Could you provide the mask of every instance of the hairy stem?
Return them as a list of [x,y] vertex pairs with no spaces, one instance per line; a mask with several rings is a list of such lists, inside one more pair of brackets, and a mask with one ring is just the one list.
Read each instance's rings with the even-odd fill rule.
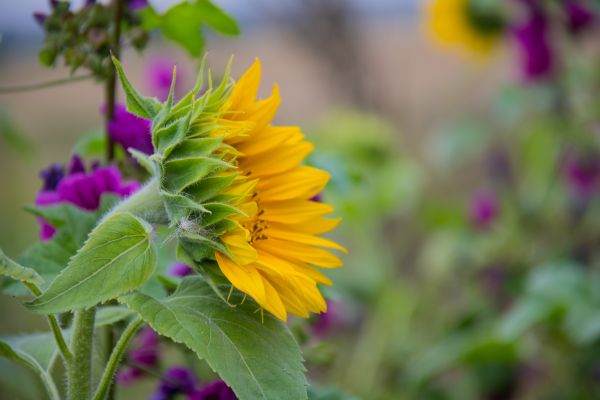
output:
[[[66,365],[70,364],[71,358],[71,353],[65,340],[58,322],[54,315],[48,315],[47,319],[51,328],[53,335],[62,357]],[[40,296],[42,293],[40,289],[35,285],[30,283],[26,283],[26,285],[31,292],[36,296]]]
[[32,83],[0,86],[0,94],[5,94],[32,91],[52,87],[70,83],[76,82],[93,78],[93,74],[88,74],[86,75],[58,79],[42,82]]
[[105,218],[114,213],[123,211],[131,213],[146,220],[151,223],[163,224],[168,222],[168,218],[160,195],[159,182],[157,178],[152,178],[139,190],[116,205],[105,217]]
[[[112,161],[114,157],[114,143],[109,133],[108,127],[114,116],[116,97],[116,76],[114,67],[110,62],[111,67],[108,78],[106,82],[106,112],[105,127],[107,142],[106,156],[108,161]],[[121,21],[124,7],[123,0],[113,0],[112,5],[114,10],[113,19],[113,33],[111,50],[113,55],[118,58],[120,51]]]
[[91,383],[91,359],[93,347],[95,308],[91,308],[77,311],[75,315],[73,335],[71,343],[72,360],[68,367],[68,396],[69,400],[86,400],[90,397]]
[[139,317],[134,319],[123,332],[118,341],[109,359],[97,389],[93,397],[93,400],[104,400],[113,382],[113,378],[115,374],[124,352],[137,330],[143,322]]

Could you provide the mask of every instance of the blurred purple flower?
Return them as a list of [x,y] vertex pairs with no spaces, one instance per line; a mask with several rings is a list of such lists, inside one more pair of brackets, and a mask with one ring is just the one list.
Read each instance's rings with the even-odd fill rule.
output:
[[47,14],[43,12],[39,11],[37,11],[33,13],[33,17],[36,22],[41,26],[43,26],[47,17]]
[[327,311],[316,316],[316,320],[311,327],[314,334],[318,337],[325,337],[338,327],[339,329],[342,325],[346,325],[345,317],[345,313],[343,305],[340,301],[331,300],[327,300]]
[[568,29],[573,33],[577,34],[596,23],[596,15],[591,8],[588,7],[579,0],[565,0],[565,11],[567,18]]
[[[167,99],[171,86],[173,69],[175,64],[172,60],[165,58],[156,58],[147,63],[145,71],[145,78],[149,89],[152,94],[156,96],[159,100],[164,101]],[[177,68],[177,77],[175,87],[175,94],[182,90],[183,76],[181,69]]]
[[564,157],[563,164],[563,174],[567,185],[572,195],[576,198],[582,200],[587,200],[595,195],[600,187],[600,157],[597,155],[586,155],[578,154],[574,152],[570,152]]
[[[104,167],[99,167],[87,174],[84,164],[78,156],[74,155],[70,162],[67,176],[64,175],[64,169],[60,165],[54,164],[39,173],[43,181],[43,187],[36,197],[35,204],[39,206],[45,206],[62,203],[71,203],[85,210],[92,211],[99,207],[101,196],[105,193],[112,193],[125,198],[140,188],[140,184],[135,181],[124,182],[118,169],[112,166]],[[44,220],[39,219],[41,226],[40,239],[49,240],[55,233],[55,229]]]
[[117,381],[121,384],[128,385],[145,374],[139,367],[150,369],[157,366],[159,361],[159,339],[158,334],[148,327],[138,334],[133,343],[132,347],[127,356],[132,365],[121,368],[117,374]]
[[469,211],[470,218],[473,225],[478,229],[484,230],[489,228],[489,227],[497,217],[499,210],[498,200],[497,199],[495,193],[485,190],[480,190],[474,194],[471,200]]
[[216,380],[205,385],[201,388],[189,396],[188,395],[188,400],[239,400],[233,391],[224,381],[220,380]]
[[[118,103],[115,107],[113,119],[108,124],[108,130],[113,141],[121,145],[124,149],[133,148],[147,154],[153,154],[153,149],[151,135],[151,121],[146,119],[141,118],[128,112],[125,105]],[[106,106],[104,106],[101,112],[106,113]]]
[[183,263],[175,263],[169,268],[168,273],[170,275],[177,277],[181,277],[181,278],[189,275],[193,273],[193,269],[189,266]]
[[523,75],[526,80],[534,80],[545,77],[551,73],[554,65],[554,55],[549,38],[549,24],[546,16],[539,2],[532,0],[521,0],[526,9],[526,16],[524,21],[513,29],[514,36],[517,42],[520,53]]
[[150,398],[150,400],[168,400],[173,399],[177,394],[193,395],[196,391],[197,381],[193,372],[189,368],[177,366],[171,368],[165,372],[157,388]]
[[134,10],[134,11],[145,7],[148,6],[148,1],[146,0],[128,0],[127,4],[130,10]]

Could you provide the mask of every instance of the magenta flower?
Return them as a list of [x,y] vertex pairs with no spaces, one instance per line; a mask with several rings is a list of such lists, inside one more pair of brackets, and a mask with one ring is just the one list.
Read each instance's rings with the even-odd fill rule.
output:
[[[67,176],[63,167],[55,164],[44,170],[39,174],[43,180],[43,187],[36,197],[35,204],[39,206],[46,206],[63,203],[70,203],[85,210],[92,211],[99,207],[101,196],[105,193],[111,193],[125,198],[140,188],[140,184],[135,181],[124,182],[118,169],[112,166],[102,167],[97,167],[88,173],[82,161],[79,156],[74,155],[70,162]],[[41,240],[48,240],[54,235],[55,229],[46,221],[39,219],[41,226],[40,236]]]
[[193,372],[189,368],[179,366],[169,368],[162,377],[160,382],[157,388],[150,398],[150,400],[169,400],[174,399],[176,395],[181,394],[190,396],[196,392],[197,380]]
[[[153,148],[151,134],[151,121],[146,119],[141,118],[128,112],[125,105],[118,103],[115,106],[113,119],[109,122],[108,127],[109,134],[113,141],[121,145],[125,150],[132,148],[140,151],[146,154],[153,154]],[[106,113],[106,107],[103,107],[102,112]]]
[[[172,75],[175,64],[173,61],[166,58],[157,58],[148,62],[145,70],[145,79],[151,93],[161,101],[165,101],[169,94],[172,81]],[[177,78],[175,86],[175,95],[182,90],[183,78],[183,72],[178,67],[177,72]]]
[[193,395],[188,396],[188,400],[239,400],[233,391],[224,381],[220,380],[216,380],[207,384],[192,394]]
[[130,384],[145,374],[141,368],[150,369],[156,367],[159,362],[159,339],[158,334],[148,327],[138,334],[134,341],[131,349],[128,353],[127,357],[131,365],[120,369],[116,376],[118,383],[125,385]]
[[343,313],[342,306],[339,302],[331,300],[327,300],[327,311],[316,316],[316,320],[311,327],[314,334],[318,337],[324,337],[331,333],[336,327],[342,323],[343,317]]
[[128,0],[127,3],[129,9],[134,11],[145,7],[148,6],[148,1],[146,0]]
[[526,16],[524,21],[513,29],[514,36],[517,42],[520,54],[523,75],[526,80],[534,80],[546,77],[552,72],[554,65],[554,53],[550,43],[549,32],[549,22],[541,5],[536,0],[522,0],[526,10]]
[[579,0],[565,0],[565,11],[569,30],[574,34],[578,34],[591,26],[596,22],[596,15],[593,10],[588,7]]
[[169,268],[168,273],[169,275],[182,278],[191,274],[195,271],[189,266],[183,263],[175,263]]
[[480,190],[474,194],[471,200],[469,211],[470,218],[472,223],[477,229],[484,230],[488,229],[497,217],[499,212],[499,205],[495,193],[485,190]]
[[573,197],[583,200],[588,200],[595,195],[600,187],[600,158],[596,155],[584,155],[571,152],[564,157],[563,164],[563,175],[567,185]]

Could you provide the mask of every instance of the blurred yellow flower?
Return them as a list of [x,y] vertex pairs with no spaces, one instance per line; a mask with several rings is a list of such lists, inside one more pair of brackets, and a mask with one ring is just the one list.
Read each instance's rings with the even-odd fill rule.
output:
[[494,5],[492,0],[486,2],[482,0],[432,0],[428,3],[425,15],[427,30],[434,42],[446,47],[459,48],[477,57],[486,57],[496,48],[500,41],[504,27],[502,19],[496,8],[490,8],[489,5]]
[[342,266],[341,260],[326,249],[346,250],[341,246],[318,235],[333,229],[340,221],[336,219],[323,217],[333,211],[333,207],[312,199],[323,190],[329,178],[327,172],[300,164],[314,146],[306,140],[298,127],[270,125],[280,103],[277,85],[269,98],[257,102],[256,95],[260,83],[261,69],[258,59],[237,83],[221,111],[218,123],[220,127],[214,134],[223,137],[225,144],[230,146],[230,161],[236,165],[239,175],[228,190],[236,205],[245,215],[237,214],[229,219],[238,226],[221,238],[231,254],[216,253],[216,260],[222,272],[235,287],[249,295],[263,308],[285,322],[288,312],[307,318],[310,312],[318,313],[326,311],[326,305],[317,284],[331,285],[330,280],[314,267],[331,268]]

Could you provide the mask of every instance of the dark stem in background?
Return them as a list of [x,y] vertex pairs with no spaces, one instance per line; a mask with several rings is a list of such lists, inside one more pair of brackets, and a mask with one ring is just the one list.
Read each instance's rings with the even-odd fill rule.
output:
[[[107,142],[106,157],[108,162],[112,161],[114,157],[114,142],[110,136],[108,127],[110,122],[114,118],[114,114],[116,98],[116,76],[114,67],[109,57],[110,66],[108,78],[106,84],[106,112],[105,129]],[[120,55],[121,18],[123,14],[124,0],[113,0],[112,5],[114,9],[113,29],[114,29],[112,41],[112,54],[118,59]]]
[[71,83],[89,79],[93,78],[94,76],[92,73],[87,75],[83,75],[71,77],[63,78],[42,82],[21,84],[11,85],[4,85],[0,86],[0,94],[16,93],[21,92],[25,92],[37,90]]

